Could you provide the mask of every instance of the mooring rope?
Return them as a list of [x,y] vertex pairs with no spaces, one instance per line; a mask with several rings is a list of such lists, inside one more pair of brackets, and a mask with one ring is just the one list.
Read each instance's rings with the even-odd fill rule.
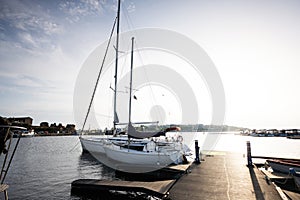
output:
[[76,143],[69,151],[70,152],[74,151],[80,143],[80,141],[79,139]]

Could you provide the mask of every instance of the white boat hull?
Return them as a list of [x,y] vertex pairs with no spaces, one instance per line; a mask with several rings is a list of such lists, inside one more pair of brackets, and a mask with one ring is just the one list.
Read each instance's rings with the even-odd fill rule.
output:
[[105,153],[104,146],[107,141],[107,138],[87,138],[87,139],[80,137],[80,141],[83,149],[85,151],[87,151],[91,153],[95,152],[96,153]]
[[[111,144],[112,142],[121,143],[125,143],[128,141],[128,137],[126,136],[120,136],[116,137],[110,136],[104,136],[100,137],[79,137],[83,150],[92,153],[90,152],[101,153],[105,153],[104,146],[107,144]],[[140,140],[137,142],[142,142],[146,143],[150,141],[148,140]],[[101,162],[100,159],[99,161]]]
[[104,147],[107,157],[109,158],[116,161],[129,164],[146,165],[150,165],[164,167],[169,165],[175,162],[180,156],[180,151],[175,150],[171,151],[149,151],[151,152],[143,151],[139,151],[118,147],[120,146],[112,145],[107,145]]
[[[101,137],[80,137],[80,140],[83,150],[88,152],[95,158],[100,162],[112,168],[122,171],[130,172],[135,173],[141,173],[148,172],[160,169],[169,165],[173,163],[175,164],[182,163],[183,159],[182,144],[170,143],[162,141],[156,143],[148,139],[131,141],[129,149],[127,143],[129,137],[122,136],[118,137],[106,136]],[[140,150],[137,150],[136,146],[140,146],[144,148],[137,148]]]

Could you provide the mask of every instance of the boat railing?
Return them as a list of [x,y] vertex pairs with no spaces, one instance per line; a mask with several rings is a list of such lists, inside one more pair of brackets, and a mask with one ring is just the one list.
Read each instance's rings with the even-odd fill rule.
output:
[[[17,148],[18,147],[21,136],[21,132],[19,132],[19,136],[17,142],[16,142],[14,147],[12,147],[12,141],[14,134],[15,133],[11,130],[27,130],[27,129],[23,127],[4,125],[0,125],[0,155],[5,155],[1,170],[0,179],[0,186],[1,190],[4,194],[4,198],[8,200],[7,188],[8,190],[8,185],[4,183],[7,174],[11,164]],[[13,148],[11,155],[10,153],[10,149]]]

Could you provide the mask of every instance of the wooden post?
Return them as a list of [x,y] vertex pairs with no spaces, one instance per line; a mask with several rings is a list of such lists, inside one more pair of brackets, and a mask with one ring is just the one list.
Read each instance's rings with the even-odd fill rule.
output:
[[196,153],[195,162],[196,164],[200,164],[200,160],[199,156],[200,148],[198,145],[198,140],[195,140],[195,155]]
[[251,150],[251,145],[250,141],[247,141],[246,145],[247,143],[247,166],[249,167],[253,165],[252,161]]

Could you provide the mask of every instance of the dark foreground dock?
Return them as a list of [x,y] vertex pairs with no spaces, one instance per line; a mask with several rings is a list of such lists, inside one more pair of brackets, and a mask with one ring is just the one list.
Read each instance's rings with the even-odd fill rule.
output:
[[147,194],[161,198],[163,198],[173,184],[174,184],[175,180],[155,181],[148,182],[136,181],[132,181],[110,180],[105,180],[85,179],[81,179],[74,181],[72,184],[72,193],[80,193],[83,191],[92,193],[112,190],[130,192],[139,192]]
[[[73,181],[72,184],[71,194],[79,196],[87,196],[91,199],[142,199],[142,197],[146,197],[143,199],[148,199],[147,197],[148,195],[162,199],[166,197],[170,189],[175,183],[178,178],[182,176],[183,172],[184,174],[190,166],[190,164],[181,164],[183,165],[170,166],[154,172],[150,172],[143,174],[128,173],[124,172],[116,171],[115,173],[117,177],[123,180],[109,180],[87,179],[81,179]],[[129,197],[121,193],[115,193],[115,191],[119,192],[136,193],[142,193],[142,195],[134,195],[129,198]],[[113,191],[113,193],[109,193],[109,191]]]
[[[193,163],[190,168],[184,167],[186,171],[179,179],[152,181],[132,181],[114,180],[110,181],[92,180],[87,179],[74,181],[72,184],[72,192],[76,191],[82,194],[91,192],[92,191],[103,196],[104,193],[108,195],[109,191],[118,191],[131,193],[132,192],[143,193],[163,199],[176,200],[181,200],[185,199],[189,200],[214,199],[250,199],[271,200],[294,199],[295,197],[293,192],[288,199],[285,195],[289,193],[283,191],[270,181],[259,169],[254,166],[247,167],[247,160],[240,154],[221,152],[211,152],[210,154],[203,156],[204,160],[198,165]],[[123,199],[130,199],[126,195],[121,198]],[[296,193],[296,199],[298,197]]]

